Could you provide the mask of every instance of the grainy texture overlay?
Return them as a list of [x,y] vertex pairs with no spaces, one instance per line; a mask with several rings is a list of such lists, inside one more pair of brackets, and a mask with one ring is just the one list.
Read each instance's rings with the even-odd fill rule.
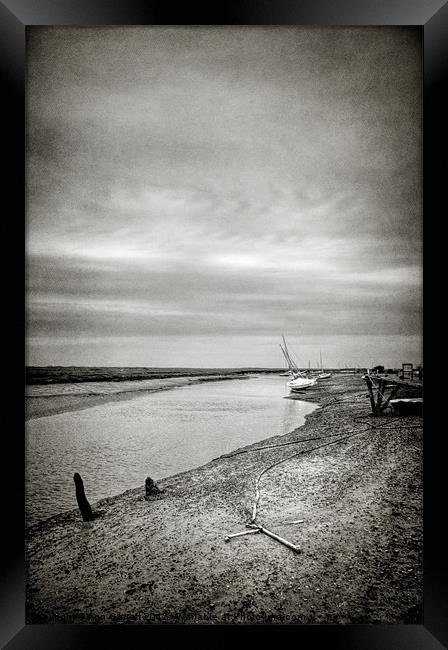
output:
[[[82,522],[79,512],[62,513],[27,530],[27,622],[104,623],[326,623],[421,623],[422,598],[422,440],[421,417],[372,416],[361,376],[340,376],[322,385],[313,398],[324,407],[307,416],[306,424],[292,433],[252,445],[239,454],[219,458],[200,468],[158,482],[164,492],[146,501],[144,486],[91,505],[100,516],[92,522]],[[254,534],[225,541],[226,535],[245,530],[255,499],[255,479],[264,468],[301,450],[305,452],[271,469],[260,479],[259,519],[265,527],[302,548],[298,554],[263,534]],[[305,442],[257,451],[261,447],[301,440]],[[352,436],[329,446],[327,442]]]
[[183,27],[76,28],[34,27],[29,30],[27,76],[27,169],[28,361],[30,365],[258,367],[279,366],[278,336],[284,332],[300,352],[301,364],[314,363],[322,346],[325,363],[334,368],[421,361],[421,146],[422,43],[420,29],[401,27]]

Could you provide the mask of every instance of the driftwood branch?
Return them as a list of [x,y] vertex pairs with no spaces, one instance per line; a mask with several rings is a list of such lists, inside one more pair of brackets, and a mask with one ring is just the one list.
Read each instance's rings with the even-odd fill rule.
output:
[[228,535],[225,537],[225,541],[227,542],[232,538],[250,534],[256,534],[260,532],[260,530],[258,529],[253,529],[249,530],[248,530],[233,534]]
[[287,540],[281,537],[261,526],[259,526],[259,531],[267,535],[286,546],[292,550],[298,553],[301,553],[301,549]]

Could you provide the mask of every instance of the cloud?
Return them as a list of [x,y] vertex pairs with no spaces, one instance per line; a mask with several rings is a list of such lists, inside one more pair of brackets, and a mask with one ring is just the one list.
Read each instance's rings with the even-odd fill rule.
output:
[[29,277],[29,335],[47,334],[53,331],[65,336],[69,333],[123,335],[166,334],[245,333],[278,335],[293,323],[304,333],[345,333],[362,334],[368,332],[386,333],[417,333],[419,326],[420,294],[418,288],[418,269],[395,269],[390,276],[380,272],[361,275],[345,274],[343,278],[315,270],[298,273],[296,268],[288,271],[259,273],[259,264],[222,266],[199,260],[174,261],[172,266],[160,268],[135,264],[133,268],[98,266],[93,268],[78,258],[68,259],[30,259]]
[[31,28],[28,52],[27,183],[28,324],[30,336],[114,336],[235,334],[276,335],[295,322],[304,333],[420,333],[421,285],[421,201],[420,46],[417,31],[407,28],[181,28]]

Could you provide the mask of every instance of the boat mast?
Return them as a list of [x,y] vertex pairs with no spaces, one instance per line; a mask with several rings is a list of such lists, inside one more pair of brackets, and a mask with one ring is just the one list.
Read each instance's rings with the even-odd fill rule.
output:
[[284,336],[282,336],[283,341],[284,345],[284,351],[282,347],[282,349],[288,362],[290,369],[294,376],[295,375],[303,375],[303,374],[299,369],[296,363],[294,362],[289,353]]
[[287,366],[290,371],[292,370],[290,364],[290,363],[286,354],[286,353],[281,344],[280,343],[280,347],[285,358],[287,365]]
[[281,348],[287,362],[288,366],[289,369],[294,376],[298,374],[299,372],[297,367],[289,355],[287,349],[285,349],[280,345]]

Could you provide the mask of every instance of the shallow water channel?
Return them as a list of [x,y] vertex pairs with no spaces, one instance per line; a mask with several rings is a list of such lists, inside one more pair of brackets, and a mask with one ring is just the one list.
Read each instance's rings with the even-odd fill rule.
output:
[[286,379],[277,375],[259,375],[244,379],[209,382],[152,393],[142,392],[136,399],[107,403],[89,408],[30,420],[26,424],[26,503],[27,525],[77,506],[72,474],[79,472],[83,479],[87,497],[91,503],[143,484],[148,475],[157,480],[201,465],[220,455],[249,444],[272,436],[287,433],[304,423],[305,416],[315,410],[318,405],[297,400],[283,399],[287,394]]

